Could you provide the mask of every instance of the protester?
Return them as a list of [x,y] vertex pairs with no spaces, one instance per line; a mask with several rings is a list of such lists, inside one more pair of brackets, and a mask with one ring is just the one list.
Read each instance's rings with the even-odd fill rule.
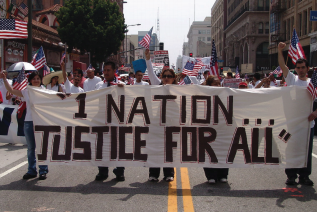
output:
[[239,89],[248,89],[248,84],[245,82],[240,82],[238,86]]
[[[150,58],[150,53],[149,48],[145,50],[146,61],[148,72],[149,77],[152,85],[162,85],[177,84],[176,77],[174,70],[170,69],[166,69],[162,71],[161,76],[162,76],[162,80],[161,80],[155,75]],[[163,168],[164,176],[164,180],[168,182],[173,181],[174,179],[174,168],[170,167],[165,167]],[[153,167],[149,168],[149,181],[156,182],[157,182],[160,174],[160,168],[151,168]]]
[[[317,109],[308,116],[308,120],[311,122],[310,125],[309,143],[307,163],[307,167],[303,168],[298,168],[284,169],[288,179],[284,182],[288,185],[295,185],[297,184],[296,180],[299,174],[299,184],[302,184],[312,186],[315,184],[309,179],[309,175],[311,175],[312,169],[312,152],[314,132],[314,119],[317,118]],[[283,52],[282,52],[286,45],[285,43],[281,42],[278,45],[278,59],[279,65],[283,71],[283,75],[288,86],[294,85],[306,87],[310,84],[310,79],[306,77],[306,75],[309,69],[308,61],[306,59],[300,58],[296,61],[295,65],[295,69],[298,75],[296,76],[290,72],[284,61]]]
[[53,72],[44,76],[43,79],[43,83],[46,87],[47,89],[56,91],[57,92],[63,92],[63,87],[61,85],[64,81],[63,75],[62,71],[57,71],[59,72]]
[[[228,168],[204,168],[205,175],[208,181],[208,183],[213,184],[214,184],[219,181],[223,183],[226,183],[229,170]],[[207,77],[205,84],[207,86],[211,86],[220,87],[220,81],[218,77],[213,75],[211,75]]]
[[280,87],[281,84],[281,80],[276,80],[274,74],[272,73],[270,73],[269,78],[268,76],[270,83],[270,87]]
[[[232,72],[227,72],[227,77],[224,79],[232,79],[233,77],[233,76]],[[222,86],[223,88],[224,80],[222,80],[221,84],[221,88]]]
[[263,78],[262,81],[261,81],[254,87],[257,88],[263,88],[261,87],[266,88],[270,88],[270,80],[268,76],[267,78]]
[[70,72],[68,72],[67,75],[68,80],[71,82],[72,82],[73,78],[73,74]]
[[200,84],[203,84],[206,80],[209,75],[209,71],[204,71],[203,75],[203,79],[200,80]]
[[261,75],[259,73],[255,73],[253,77],[253,84],[254,88],[261,82],[260,78],[261,80]]
[[136,82],[135,80],[134,85],[148,85],[150,84],[144,81],[142,81],[143,77],[144,74],[139,70],[138,71],[137,70],[135,74]]
[[[7,97],[7,90],[4,83],[4,79],[0,79],[0,92],[2,93],[3,103],[3,104],[10,105],[11,103],[11,101],[12,95],[8,95]],[[3,70],[3,72],[6,76],[6,78],[8,74],[6,70]],[[12,82],[12,81],[8,79],[6,79],[10,85]]]
[[79,85],[81,81],[80,81],[82,77],[82,70],[76,70],[78,71],[74,72],[74,76],[73,83],[70,82],[67,77],[65,65],[65,64],[64,60],[61,64],[62,71],[63,75],[65,89],[66,91],[66,93],[83,93],[84,91]]
[[[104,88],[110,87],[111,86],[116,85],[119,87],[123,87],[124,85],[124,83],[120,82],[115,75],[115,71],[116,71],[115,67],[115,63],[109,61],[104,64],[104,68],[103,72],[105,79],[105,80],[100,82],[96,84],[95,89],[98,90]],[[103,181],[107,179],[108,177],[108,167],[102,167],[100,166],[98,167],[99,171],[95,178],[96,181]],[[125,167],[118,167],[114,169],[113,172],[116,176],[116,179],[119,181],[125,181],[124,172]]]
[[92,69],[88,69],[87,72],[87,76],[88,78],[84,81],[83,88],[85,92],[94,90],[97,83],[101,81],[101,78],[100,78],[96,76],[95,75],[95,71]]
[[[23,91],[12,89],[12,88],[9,83],[6,79],[6,74],[3,72],[0,73],[0,78],[4,80],[4,84],[8,92],[20,97],[23,97],[26,103],[26,114],[24,122],[24,132],[27,143],[28,149],[27,148],[28,166],[28,171],[23,177],[23,179],[29,179],[37,177],[36,160],[35,150],[36,146],[34,132],[32,115],[31,114],[31,106],[28,94],[28,89],[22,90]],[[28,80],[29,84],[35,87],[41,87],[42,78],[38,71],[33,71],[29,76]],[[46,165],[39,165],[39,180],[44,180],[47,178],[46,175],[48,172],[48,166]]]
[[83,71],[80,69],[75,69],[73,72],[73,76],[75,79],[75,75],[79,78],[79,82],[78,86],[82,88],[83,88],[83,84],[86,79],[86,78],[83,77]]

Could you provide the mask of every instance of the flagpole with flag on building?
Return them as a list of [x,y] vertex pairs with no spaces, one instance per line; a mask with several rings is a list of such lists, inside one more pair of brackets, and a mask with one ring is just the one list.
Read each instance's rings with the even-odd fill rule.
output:
[[149,49],[150,45],[151,38],[152,34],[153,26],[150,30],[143,38],[139,43],[141,46],[147,49]]

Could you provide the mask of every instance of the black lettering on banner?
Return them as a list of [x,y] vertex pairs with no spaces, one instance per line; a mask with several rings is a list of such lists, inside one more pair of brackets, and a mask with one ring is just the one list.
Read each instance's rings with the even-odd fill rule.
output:
[[[229,163],[233,163],[235,157],[238,150],[242,150],[244,153],[245,163],[251,163],[251,159],[249,150],[247,140],[246,132],[244,127],[238,127],[236,130],[233,141],[229,150],[229,154],[228,159],[227,159]],[[240,145],[240,141],[241,139],[241,143]]]
[[279,158],[273,158],[272,154],[273,144],[273,135],[272,128],[270,127],[266,127],[265,130],[266,149],[265,154],[265,161],[268,165],[268,163],[273,163],[278,164],[279,162]]
[[114,126],[111,126],[111,157],[109,157],[113,160],[117,159],[117,133],[118,127]]
[[173,133],[179,133],[180,131],[180,127],[166,127],[165,130],[166,135],[165,136],[165,155],[165,161],[168,162],[173,162],[173,148],[176,148],[177,146],[177,142],[173,141]]
[[[59,135],[54,135],[53,149],[52,154],[52,160],[63,161],[69,161],[71,160],[72,142],[72,128],[71,126],[67,126],[66,128],[66,132],[65,149],[65,154],[63,155],[59,155],[59,151],[60,145],[61,136],[58,134]],[[60,126],[56,126],[55,130],[57,130],[54,132],[59,132],[61,131],[61,127]]]
[[149,127],[135,127],[134,138],[135,145],[134,150],[134,160],[147,161],[148,155],[146,154],[141,154],[141,149],[142,147],[146,147],[146,140],[141,140],[141,135],[144,134],[148,134],[149,132]]
[[[204,124],[208,124],[210,123],[211,109],[211,97],[209,96],[192,96],[192,123]],[[205,115],[206,119],[198,119],[197,116],[197,111],[198,113],[197,106],[197,101],[200,100],[205,100],[207,103],[207,107],[205,111]]]
[[75,138],[74,147],[74,148],[78,148],[83,149],[83,153],[73,153],[73,159],[76,160],[91,160],[91,143],[87,141],[82,141],[81,138],[81,134],[84,133],[90,133],[90,127],[82,126],[75,126],[75,135],[74,140]]
[[[143,114],[146,124],[150,124],[150,121],[146,104],[145,99],[144,97],[137,97],[134,102],[134,104],[131,111],[128,121],[128,123],[132,123],[133,121],[134,115],[137,114]],[[137,109],[139,102],[141,103],[142,107],[142,109]]]
[[[182,127],[182,161],[185,162],[197,162],[197,128],[195,127]],[[187,143],[188,133],[190,134],[190,149],[191,155],[188,155],[188,147]]]
[[181,99],[181,124],[187,123],[186,122],[186,96],[182,96]]
[[92,133],[97,133],[97,137],[96,150],[96,160],[101,160],[103,159],[102,155],[103,149],[103,135],[104,133],[108,133],[109,131],[109,127],[107,126],[95,126],[97,127],[92,127]]
[[9,108],[5,107],[3,110],[3,115],[1,120],[0,118],[0,135],[8,135],[9,128],[11,123],[11,116],[14,110],[14,108]]
[[252,159],[252,163],[264,163],[264,157],[258,157],[259,143],[259,128],[253,128],[252,131],[252,139],[251,143]]
[[79,94],[76,98],[77,103],[78,101],[79,110],[78,108],[78,113],[75,113],[75,116],[73,117],[78,118],[87,118],[87,114],[85,112],[85,105],[86,93],[83,93]]
[[40,131],[44,132],[43,133],[42,144],[41,154],[38,154],[38,159],[39,161],[43,161],[47,160],[48,143],[49,135],[50,132],[60,132],[60,126],[46,126],[36,125],[34,128],[35,132]]
[[119,127],[119,159],[124,160],[133,160],[133,153],[127,153],[125,152],[126,142],[126,134],[132,134],[133,130],[133,129],[132,125],[131,127],[121,126],[123,127]]
[[120,96],[120,103],[119,101],[120,106],[120,110],[119,110],[117,105],[114,100],[111,94],[108,94],[107,103],[107,123],[112,123],[112,109],[113,109],[116,115],[119,120],[120,123],[124,123],[124,116],[125,112],[124,108],[125,102],[125,96],[123,95]]
[[167,101],[169,100],[173,100],[177,99],[177,96],[173,95],[154,95],[154,100],[162,100],[161,103],[161,123],[164,124],[166,123],[166,111]]
[[[215,153],[209,144],[209,143],[214,142],[217,136],[217,132],[214,128],[206,127],[200,127],[199,130],[199,162],[205,162],[205,153],[206,151],[210,158],[210,163],[218,163],[218,160],[215,154]],[[210,136],[205,137],[205,133],[208,133],[209,135]]]
[[229,96],[228,99],[228,111],[225,107],[223,103],[217,94],[216,96],[215,94],[214,99],[214,124],[218,124],[219,122],[219,106],[225,118],[227,124],[230,125],[232,124],[233,118],[233,96]]

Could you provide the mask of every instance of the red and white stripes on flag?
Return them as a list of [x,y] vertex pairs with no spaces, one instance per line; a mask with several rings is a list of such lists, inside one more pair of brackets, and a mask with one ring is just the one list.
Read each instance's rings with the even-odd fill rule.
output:
[[[61,59],[60,63],[61,65],[64,60],[66,56],[66,54],[64,52],[61,58]],[[66,64],[66,61],[65,62]]]
[[26,79],[24,79],[21,83],[15,82],[12,87],[13,89],[22,91],[22,90],[26,89],[28,81],[27,77]]
[[295,28],[293,31],[293,35],[291,40],[289,48],[288,55],[292,60],[293,64],[295,64],[298,59],[301,58],[305,58],[306,60],[306,57],[302,47],[299,41],[299,39],[297,35]]
[[313,101],[315,98],[316,100],[317,94],[317,93],[316,89],[313,84],[311,81],[307,87],[307,89],[312,96]]
[[24,39],[28,37],[27,24],[27,22],[14,19],[0,19],[0,39]]
[[151,29],[144,37],[139,43],[141,46],[147,49],[149,49],[150,45],[151,38],[153,27]]
[[210,75],[218,76],[219,78],[218,67],[217,58],[217,54],[214,39],[212,42],[212,53],[211,57],[212,57],[210,65]]

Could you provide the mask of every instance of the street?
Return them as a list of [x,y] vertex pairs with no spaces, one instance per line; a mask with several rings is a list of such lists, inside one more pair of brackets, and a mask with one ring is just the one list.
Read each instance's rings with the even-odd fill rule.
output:
[[[162,172],[158,183],[148,182],[148,168],[138,167],[128,167],[125,172],[126,182],[116,182],[114,174],[109,171],[109,178],[103,182],[93,181],[98,171],[96,167],[72,166],[49,166],[48,178],[42,182],[36,178],[25,181],[21,177],[27,172],[26,146],[19,145],[0,144],[0,211],[314,211],[317,205],[316,185],[312,187],[306,186],[285,186],[286,176],[283,169],[272,168],[268,169],[229,169],[228,183],[218,183],[213,185],[207,184],[202,168],[176,168],[176,180],[170,183],[163,181]],[[317,182],[317,171],[315,167],[317,160],[317,138],[315,135],[314,144],[313,166],[312,181]]]

